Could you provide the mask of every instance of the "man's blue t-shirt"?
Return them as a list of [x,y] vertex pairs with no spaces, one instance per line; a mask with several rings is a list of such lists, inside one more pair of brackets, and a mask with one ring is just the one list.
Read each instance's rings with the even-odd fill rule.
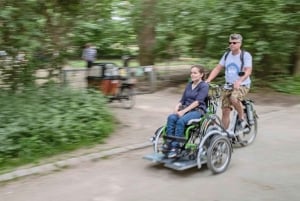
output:
[[[219,64],[225,67],[225,79],[227,83],[233,83],[240,78],[239,77],[238,73],[241,71],[241,57],[240,53],[234,56],[230,50],[225,62],[225,58],[226,52],[223,56],[219,62]],[[250,53],[245,51],[244,54],[244,67],[248,67],[252,68],[252,57]],[[246,85],[246,86],[250,87],[251,81],[250,77],[249,77],[240,84],[242,85]]]

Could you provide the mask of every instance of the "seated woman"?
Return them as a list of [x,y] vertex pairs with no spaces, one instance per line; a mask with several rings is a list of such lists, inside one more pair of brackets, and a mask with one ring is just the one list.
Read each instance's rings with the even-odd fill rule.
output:
[[[175,107],[174,113],[169,115],[167,119],[166,133],[168,137],[169,136],[184,137],[185,126],[189,120],[194,119],[200,118],[204,114],[206,110],[206,105],[205,101],[208,95],[209,86],[204,80],[205,73],[204,68],[200,65],[193,65],[191,68],[191,81],[187,85],[180,101]],[[171,141],[167,141],[167,143],[163,145],[164,151],[170,150],[168,154],[168,158],[173,158],[177,156],[179,147],[179,142],[175,140]]]

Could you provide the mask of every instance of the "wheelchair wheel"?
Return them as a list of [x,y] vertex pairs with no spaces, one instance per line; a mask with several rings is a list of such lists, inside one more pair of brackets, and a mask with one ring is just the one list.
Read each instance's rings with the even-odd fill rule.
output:
[[155,133],[153,141],[153,148],[155,153],[161,153],[162,151],[162,146],[164,142],[163,136],[164,130],[165,127],[163,126],[159,128],[158,128]]
[[[254,118],[254,123],[244,130],[241,134],[237,136],[238,141],[241,146],[245,146],[249,145],[253,143],[256,137],[257,133],[257,127],[258,129],[257,122],[257,117],[255,113]],[[245,115],[245,119],[248,123],[247,115]]]
[[124,87],[122,88],[121,89],[120,96],[120,100],[122,104],[122,106],[126,109],[130,109],[134,106],[135,102],[135,98],[134,89],[130,87]]
[[228,138],[224,136],[220,135],[216,135],[211,139],[210,146],[208,149],[207,156],[207,165],[210,170],[215,174],[217,174],[221,173],[225,171],[229,165],[231,158],[232,149],[231,144]]

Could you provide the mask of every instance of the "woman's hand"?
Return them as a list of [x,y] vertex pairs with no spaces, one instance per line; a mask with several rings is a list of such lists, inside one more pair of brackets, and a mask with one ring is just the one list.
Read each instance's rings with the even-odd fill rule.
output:
[[186,113],[185,110],[180,110],[182,111],[178,111],[176,114],[180,117],[181,117]]
[[175,114],[177,114],[179,112],[181,105],[181,103],[179,103],[175,106],[174,113]]

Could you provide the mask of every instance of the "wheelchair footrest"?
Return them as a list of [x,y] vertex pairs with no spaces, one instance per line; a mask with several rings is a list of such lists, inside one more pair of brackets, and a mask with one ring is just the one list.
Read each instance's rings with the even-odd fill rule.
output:
[[165,165],[166,167],[174,169],[180,171],[192,168],[197,166],[197,161],[195,160],[185,160],[181,159],[180,161],[180,159],[173,162],[169,163],[167,163]]
[[169,163],[173,161],[174,161],[174,159],[170,159],[166,158],[164,154],[160,153],[154,153],[146,155],[142,158],[156,163]]

